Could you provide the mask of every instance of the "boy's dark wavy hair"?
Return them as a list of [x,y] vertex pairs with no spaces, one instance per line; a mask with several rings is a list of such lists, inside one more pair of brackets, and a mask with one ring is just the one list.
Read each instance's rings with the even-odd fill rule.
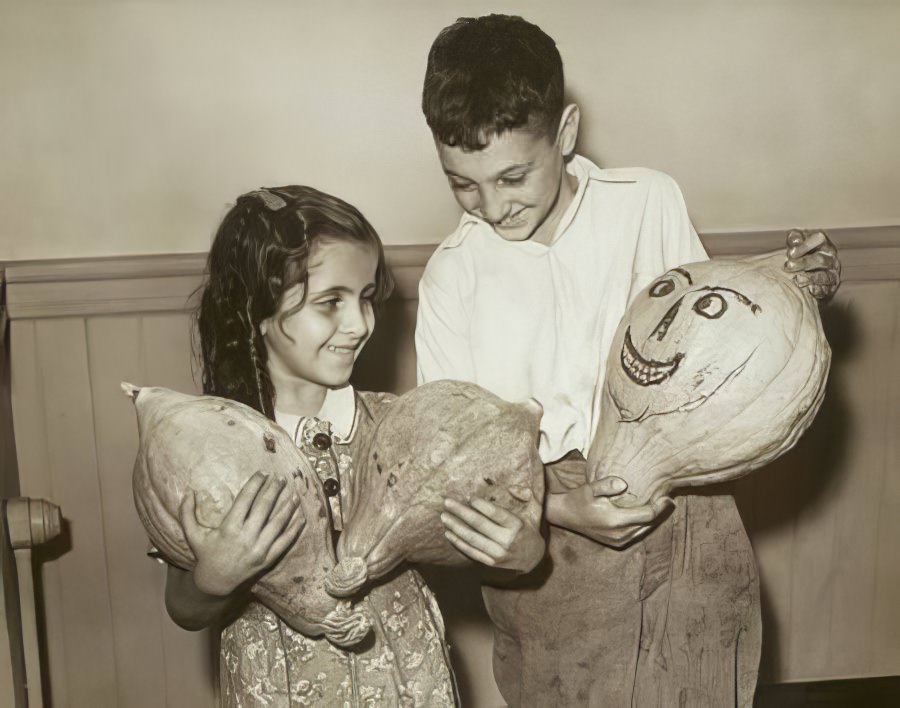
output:
[[554,137],[564,108],[564,80],[562,60],[553,39],[536,26],[517,16],[493,15],[476,18],[461,18],[440,32],[429,53],[423,89],[422,108],[433,135],[441,143],[469,150],[482,150],[492,137],[512,129],[526,126]]
[[207,258],[207,272],[195,318],[200,347],[199,361],[204,393],[240,401],[274,420],[275,393],[266,366],[267,354],[259,323],[275,314],[284,292],[295,284],[308,284],[308,260],[310,252],[318,241],[344,240],[364,244],[374,249],[378,255],[374,300],[377,306],[390,295],[394,283],[385,263],[382,244],[375,230],[357,209],[342,200],[306,186],[285,186],[262,189],[242,195],[225,217],[216,234]]

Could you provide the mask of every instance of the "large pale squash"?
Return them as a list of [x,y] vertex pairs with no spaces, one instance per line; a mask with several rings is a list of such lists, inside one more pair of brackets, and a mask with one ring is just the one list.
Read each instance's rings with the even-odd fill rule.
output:
[[638,505],[683,486],[702,485],[735,479],[773,460],[792,447],[811,422],[823,399],[831,352],[824,335],[816,301],[783,270],[784,252],[765,258],[718,260],[684,265],[661,276],[637,296],[622,318],[608,359],[600,422],[588,458],[590,480],[612,475],[626,479],[629,490],[615,501],[624,506]]
[[361,640],[370,630],[370,620],[363,610],[335,600],[325,592],[323,582],[335,565],[324,495],[320,482],[302,453],[283,430],[253,409],[230,400],[209,396],[192,396],[157,387],[138,387],[123,383],[123,388],[134,400],[138,418],[140,445],[132,477],[135,506],[151,541],[169,561],[190,571],[196,562],[179,521],[179,507],[187,493],[196,494],[196,514],[199,524],[212,528],[218,527],[245,482],[258,470],[283,478],[299,497],[305,524],[298,538],[277,565],[258,580],[252,588],[255,595],[296,630],[308,636],[324,635],[338,646],[350,646]]
[[368,449],[352,481],[351,496],[356,501],[338,543],[339,564],[327,582],[328,590],[337,596],[350,596],[368,581],[381,577],[403,561],[457,566],[471,562],[446,540],[440,517],[446,496],[464,501],[479,495],[535,524],[539,524],[544,490],[543,469],[537,448],[541,407],[534,401],[518,404],[509,403],[473,384],[454,381],[435,381],[411,390],[393,402],[377,426]]

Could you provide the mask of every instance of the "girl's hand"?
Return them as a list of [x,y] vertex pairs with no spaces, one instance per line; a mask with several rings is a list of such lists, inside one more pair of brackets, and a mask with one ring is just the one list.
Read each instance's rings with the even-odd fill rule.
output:
[[624,480],[616,477],[607,477],[565,492],[547,495],[546,515],[550,523],[584,535],[606,545],[618,548],[624,546],[648,532],[656,519],[674,506],[673,500],[665,496],[645,506],[625,508],[616,505],[607,498],[616,496],[628,489]]
[[444,500],[445,512],[441,514],[441,520],[445,527],[445,535],[452,545],[465,555],[487,566],[525,572],[535,567],[544,555],[545,542],[538,529],[522,520],[519,516],[484,499],[475,496],[467,505],[448,498]]
[[200,525],[196,520],[194,494],[188,494],[181,505],[180,516],[186,539],[197,560],[192,579],[197,589],[209,595],[220,596],[229,595],[248,579],[270,568],[295,540],[306,523],[299,505],[299,497],[286,492],[286,481],[257,472],[245,483],[219,527],[209,528]]

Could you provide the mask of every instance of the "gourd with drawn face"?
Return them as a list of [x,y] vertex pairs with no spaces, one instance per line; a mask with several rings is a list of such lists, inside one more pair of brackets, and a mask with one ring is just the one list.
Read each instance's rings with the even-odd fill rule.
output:
[[783,257],[696,262],[673,269],[653,282],[635,298],[619,325],[608,360],[600,421],[588,458],[590,480],[612,475],[626,479],[629,491],[614,500],[622,506],[640,505],[680,487],[721,482],[739,477],[788,451],[811,422],[822,401],[830,360],[830,349],[823,333],[816,303],[782,268]]

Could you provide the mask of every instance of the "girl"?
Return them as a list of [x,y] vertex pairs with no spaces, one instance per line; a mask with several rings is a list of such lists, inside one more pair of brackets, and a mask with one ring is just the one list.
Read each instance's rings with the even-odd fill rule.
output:
[[[374,330],[374,308],[390,294],[392,284],[379,238],[365,218],[350,204],[308,187],[290,186],[253,191],[240,197],[219,228],[208,256],[208,275],[197,316],[204,393],[235,399],[260,411],[288,431],[313,464],[329,502],[335,539],[351,506],[366,502],[347,495],[354,462],[392,398],[389,394],[355,392],[348,383],[355,360]],[[192,573],[169,566],[166,593],[168,613],[180,625],[190,630],[230,621],[221,634],[220,673],[222,700],[225,706],[370,706],[450,706],[456,701],[440,614],[432,595],[415,570],[399,570],[365,597],[374,625],[374,635],[353,651],[340,650],[323,638],[309,638],[292,630],[270,610],[252,600],[248,589],[259,575],[272,566],[298,534],[303,522],[294,513],[298,500],[259,473],[246,483],[219,529],[199,527],[190,497],[182,508],[182,524],[198,562]]]

